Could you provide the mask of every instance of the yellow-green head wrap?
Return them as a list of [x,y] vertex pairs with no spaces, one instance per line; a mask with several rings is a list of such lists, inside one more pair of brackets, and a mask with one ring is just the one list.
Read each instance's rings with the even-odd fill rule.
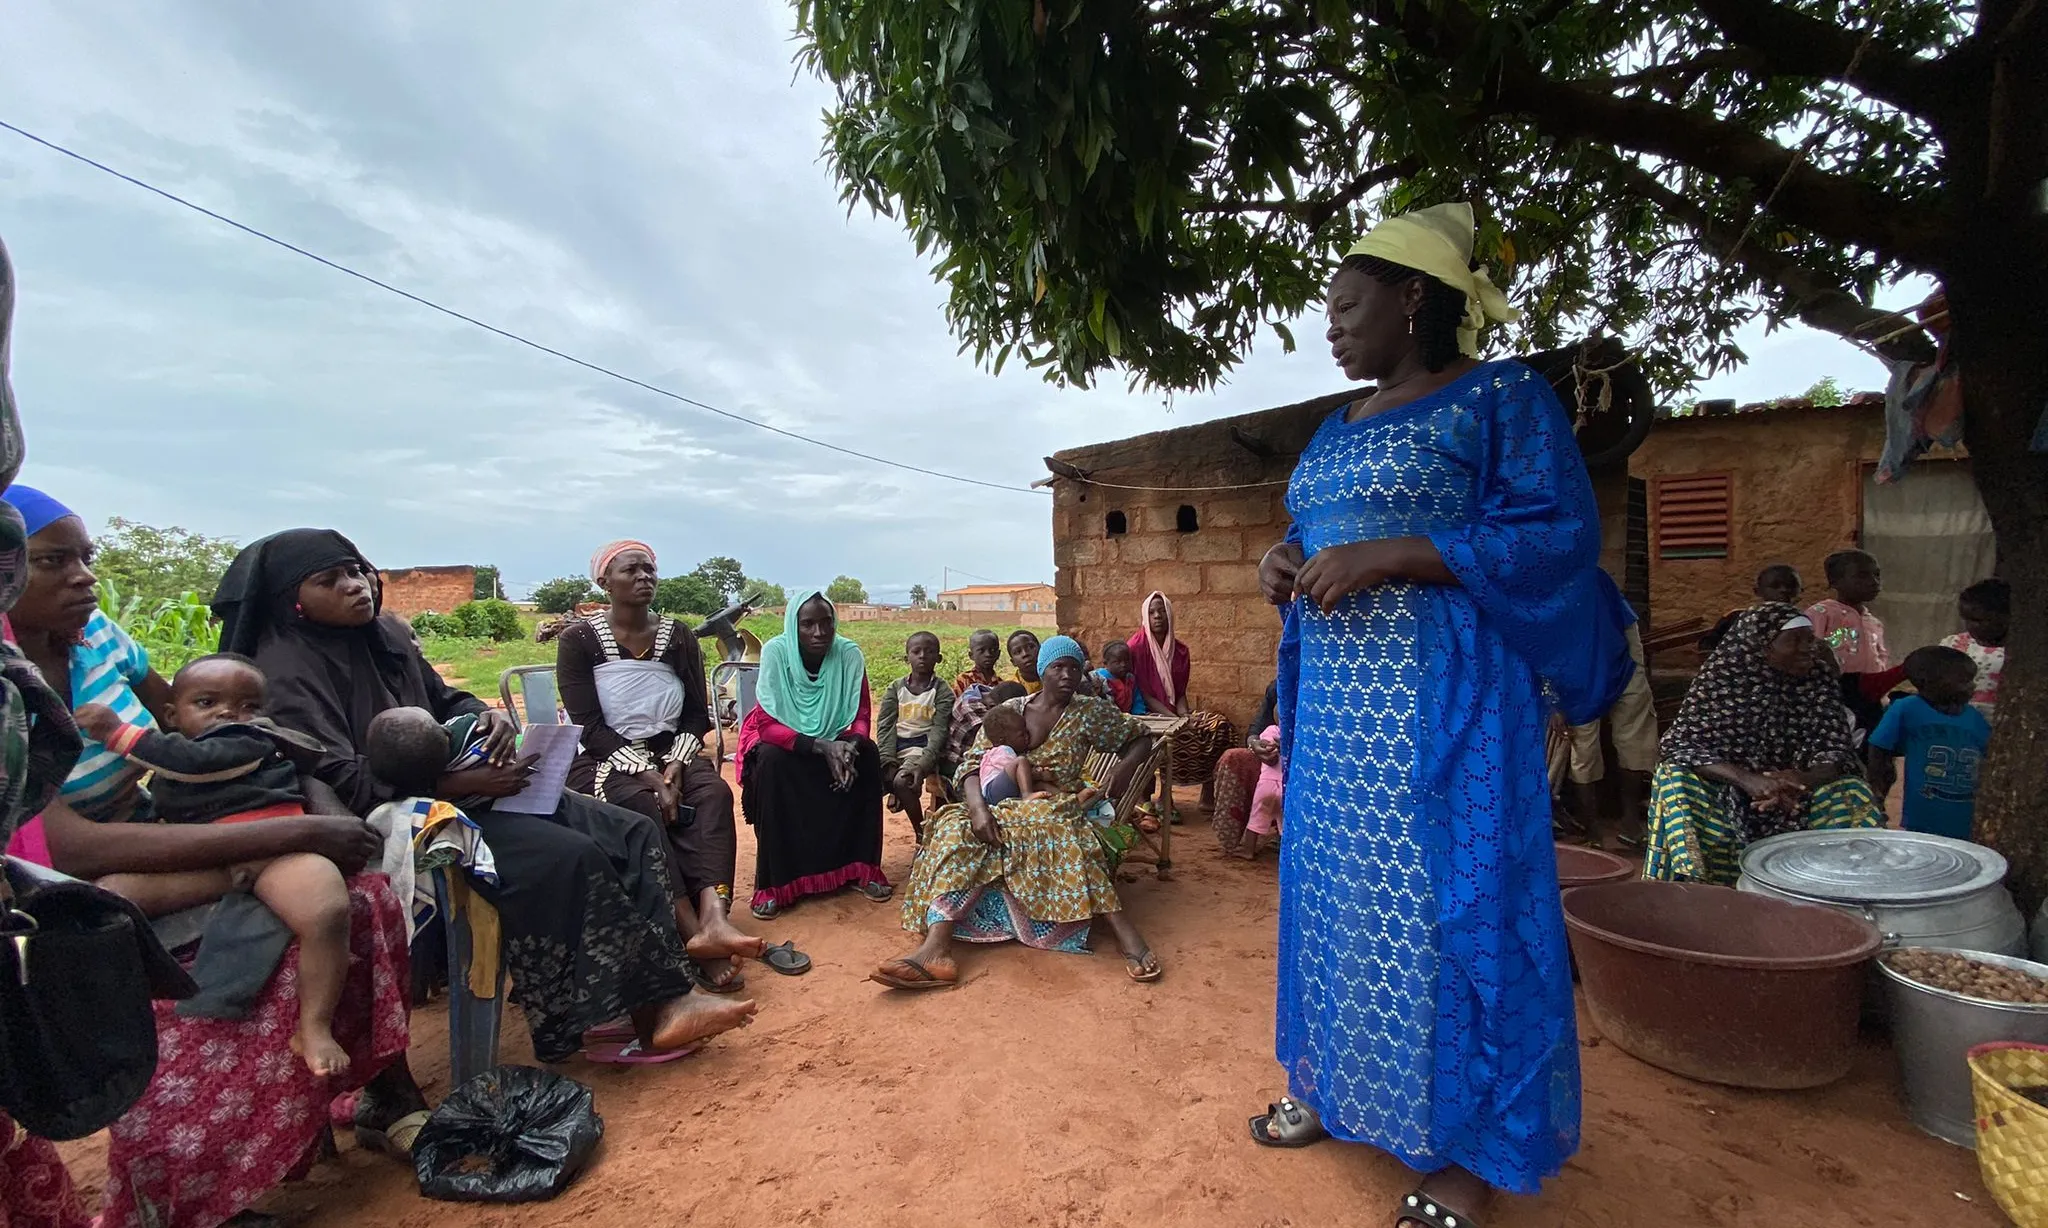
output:
[[1478,356],[1478,332],[1490,322],[1510,322],[1520,318],[1499,288],[1494,286],[1484,269],[1470,269],[1476,229],[1473,211],[1469,203],[1457,202],[1420,209],[1383,220],[1347,252],[1347,256],[1373,256],[1427,275],[1466,295],[1466,314],[1457,334],[1460,351],[1467,356]]

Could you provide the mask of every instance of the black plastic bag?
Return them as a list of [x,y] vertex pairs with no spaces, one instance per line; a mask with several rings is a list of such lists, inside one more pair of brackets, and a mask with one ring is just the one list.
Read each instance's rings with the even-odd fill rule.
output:
[[553,1072],[526,1066],[503,1065],[477,1076],[453,1091],[432,1114],[414,1142],[413,1156],[422,1195],[450,1201],[517,1202],[544,1200],[556,1196],[578,1177],[603,1136],[603,1120],[595,1110],[591,1088]]

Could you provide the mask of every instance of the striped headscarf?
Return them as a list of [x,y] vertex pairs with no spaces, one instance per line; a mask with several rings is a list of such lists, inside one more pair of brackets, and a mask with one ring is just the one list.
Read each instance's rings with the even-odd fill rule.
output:
[[590,559],[590,577],[592,581],[601,583],[607,570],[620,554],[630,550],[638,550],[647,554],[651,562],[656,562],[656,556],[652,547],[641,541],[633,539],[619,539],[602,546]]

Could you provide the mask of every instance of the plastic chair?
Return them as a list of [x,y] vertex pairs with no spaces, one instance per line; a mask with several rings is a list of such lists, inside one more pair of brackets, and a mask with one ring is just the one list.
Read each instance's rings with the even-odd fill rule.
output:
[[735,701],[732,726],[735,732],[735,743],[739,726],[757,704],[758,662],[728,662],[718,663],[712,670],[709,684],[710,700],[714,728],[716,763],[722,768],[729,760],[726,751],[726,725],[719,710],[728,681],[734,686]]
[[527,665],[509,668],[501,674],[500,689],[501,701],[506,712],[522,724],[555,724],[564,723],[555,678],[555,667],[548,665]]
[[506,976],[501,953],[494,997],[478,998],[469,988],[469,973],[474,939],[466,916],[453,907],[447,867],[430,872],[437,909],[448,943],[448,977],[451,1079],[455,1087],[496,1066],[502,1010],[506,989]]

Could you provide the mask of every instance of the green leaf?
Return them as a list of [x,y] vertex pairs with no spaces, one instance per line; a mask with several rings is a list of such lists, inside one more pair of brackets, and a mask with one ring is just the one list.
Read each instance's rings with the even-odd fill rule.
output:
[[1296,349],[1296,343],[1293,333],[1285,323],[1274,321],[1271,326],[1282,342],[1283,352],[1292,354]]

